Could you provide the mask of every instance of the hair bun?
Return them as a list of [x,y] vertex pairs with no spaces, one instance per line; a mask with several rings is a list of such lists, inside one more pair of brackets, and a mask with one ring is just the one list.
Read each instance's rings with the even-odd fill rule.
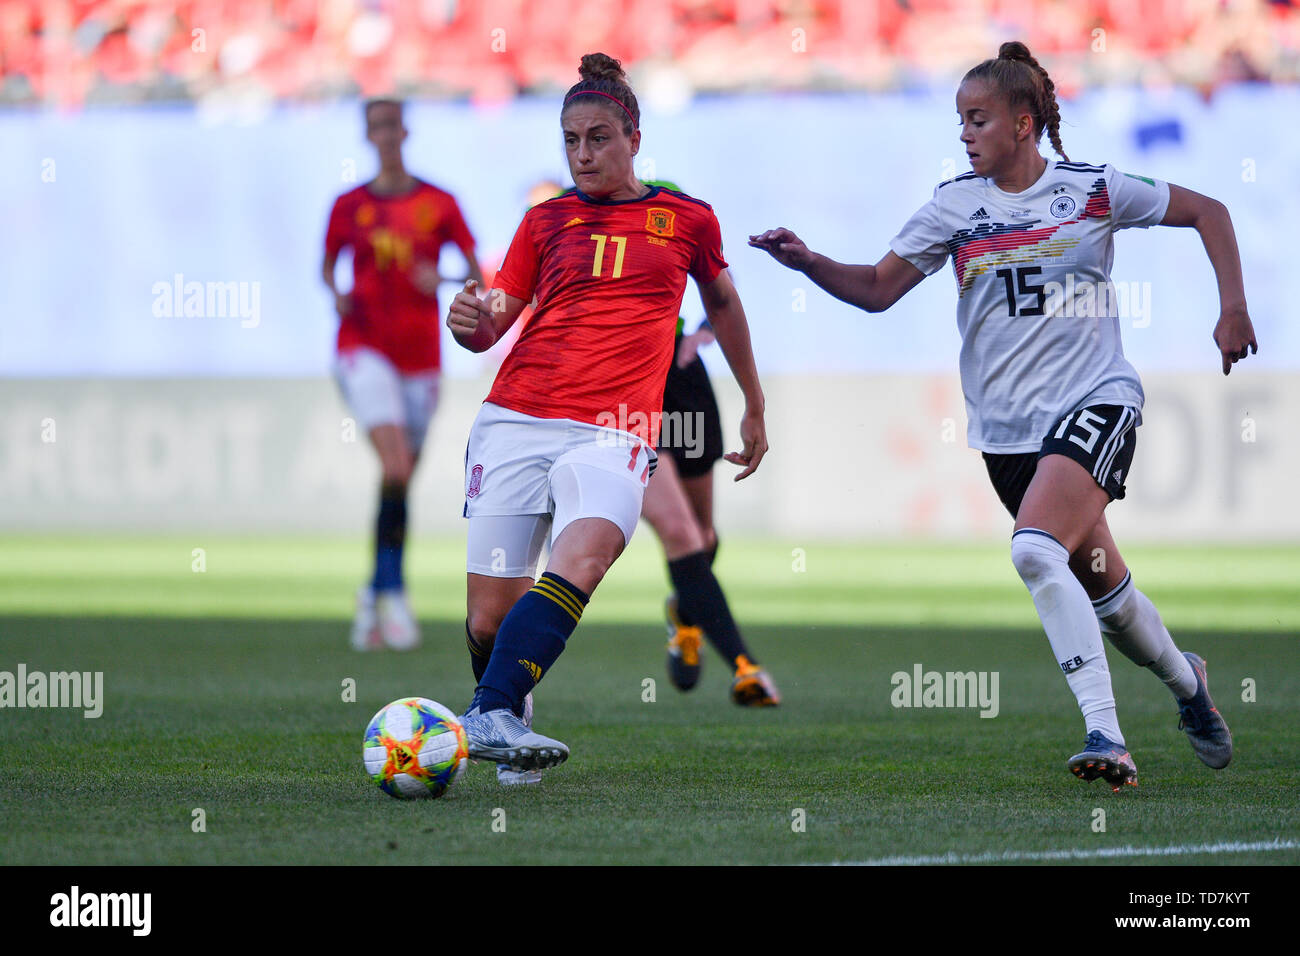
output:
[[582,56],[579,73],[583,80],[592,81],[625,81],[625,74],[621,66],[621,62],[603,53],[591,53]]
[[1033,57],[1025,44],[1019,41],[1008,41],[1001,44],[998,54],[998,59],[1027,62],[1032,63]]

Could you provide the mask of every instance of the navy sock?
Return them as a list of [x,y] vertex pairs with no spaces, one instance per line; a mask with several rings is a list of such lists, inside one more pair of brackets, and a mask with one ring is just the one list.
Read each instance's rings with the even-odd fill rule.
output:
[[478,706],[480,713],[508,707],[518,715],[522,712],[523,700],[563,652],[568,638],[576,627],[590,597],[558,575],[547,572],[511,608],[498,630],[491,656],[470,707]]
[[407,487],[405,483],[385,482],[381,488],[380,506],[377,519],[375,567],[371,588],[376,592],[387,590],[399,590],[403,588],[402,565],[407,519]]
[[688,617],[704,630],[706,638],[734,669],[738,657],[744,655],[752,662],[756,662],[741,637],[719,583],[711,570],[709,551],[703,550],[667,563],[678,598],[679,611],[684,620]]
[[466,620],[466,641],[470,656],[470,660],[475,679],[476,685],[481,681],[490,657],[490,652],[483,649],[470,632],[468,620]]

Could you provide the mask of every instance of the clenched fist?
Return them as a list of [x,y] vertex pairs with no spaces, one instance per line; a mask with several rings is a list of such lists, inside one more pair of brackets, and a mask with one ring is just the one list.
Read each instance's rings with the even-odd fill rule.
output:
[[471,351],[480,352],[489,348],[496,342],[496,332],[491,311],[486,302],[480,299],[476,293],[477,281],[469,278],[461,292],[457,293],[450,306],[447,324],[459,344]]

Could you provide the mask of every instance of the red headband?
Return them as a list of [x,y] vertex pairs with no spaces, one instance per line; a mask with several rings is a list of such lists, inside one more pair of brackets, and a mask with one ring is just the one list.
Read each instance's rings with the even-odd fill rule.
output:
[[628,116],[632,123],[635,130],[639,128],[635,119],[628,108],[618,99],[606,93],[593,90],[585,90],[573,94],[566,98],[565,104],[578,96],[585,95],[597,95],[605,97],[618,105]]

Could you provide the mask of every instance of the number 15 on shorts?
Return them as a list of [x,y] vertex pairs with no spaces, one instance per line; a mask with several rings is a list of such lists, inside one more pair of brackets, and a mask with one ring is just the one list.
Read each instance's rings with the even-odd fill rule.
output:
[[1065,438],[1067,430],[1073,425],[1077,432],[1069,435],[1068,440],[1082,447],[1085,452],[1091,454],[1102,431],[1108,423],[1106,419],[1093,413],[1088,409],[1083,409],[1062,420],[1058,429],[1053,437],[1057,439]]

